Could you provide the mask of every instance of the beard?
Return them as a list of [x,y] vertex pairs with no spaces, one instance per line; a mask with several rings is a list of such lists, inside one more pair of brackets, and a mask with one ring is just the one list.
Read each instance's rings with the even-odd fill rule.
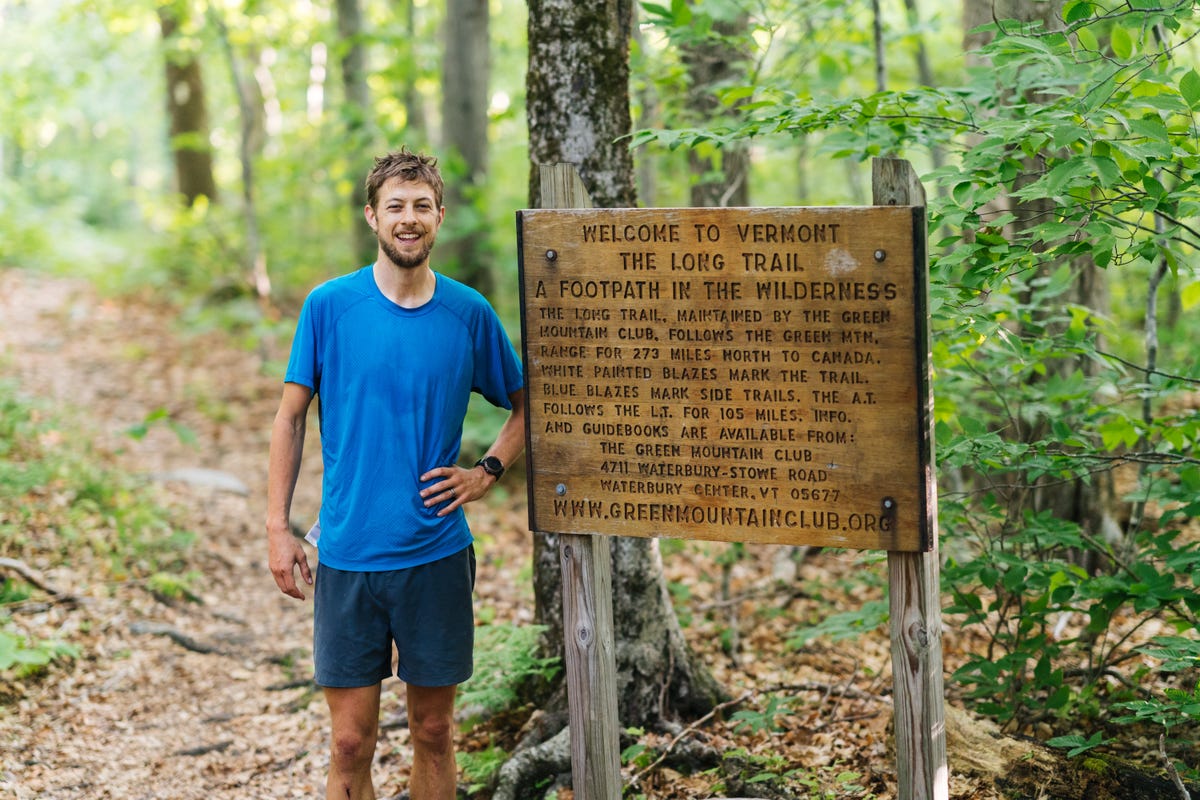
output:
[[421,249],[412,255],[402,255],[394,246],[389,238],[385,239],[383,235],[377,234],[380,247],[389,260],[397,267],[410,269],[418,267],[427,262],[431,254],[432,244],[423,242]]

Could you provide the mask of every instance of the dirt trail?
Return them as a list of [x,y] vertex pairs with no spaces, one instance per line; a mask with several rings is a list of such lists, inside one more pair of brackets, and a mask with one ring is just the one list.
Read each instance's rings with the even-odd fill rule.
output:
[[[263,368],[263,355],[240,349],[222,334],[184,334],[169,310],[145,303],[103,301],[84,283],[0,269],[0,380],[16,379],[24,393],[77,413],[98,454],[113,454],[124,469],[151,477],[177,470],[216,470],[232,484],[227,489],[184,481],[146,480],[198,535],[187,566],[198,573],[199,602],[164,602],[136,581],[99,582],[83,564],[31,562],[53,585],[83,598],[78,608],[60,604],[20,613],[19,624],[39,636],[80,643],[84,655],[43,680],[2,692],[22,699],[0,705],[0,797],[18,800],[315,798],[322,795],[328,756],[328,721],[324,701],[311,687],[311,607],[279,594],[268,571],[262,526],[269,427],[280,394],[279,378]],[[787,647],[790,631],[822,604],[771,579],[778,549],[755,548],[731,570],[732,601],[722,597],[720,561],[727,548],[698,545],[666,558],[667,579],[688,589],[688,639],[731,692],[809,682],[818,691],[779,734],[736,732],[735,722],[721,723],[702,735],[711,744],[774,754],[834,781],[833,776],[851,767],[879,776],[868,780],[877,797],[887,797],[891,759],[885,750],[887,637],[864,637],[847,648]],[[531,621],[530,547],[523,493],[515,483],[469,510],[480,560],[476,608],[498,621]],[[410,753],[406,728],[386,723],[402,711],[403,686],[395,680],[384,683],[383,727],[374,770],[379,798],[394,797],[405,789]],[[297,523],[311,522],[319,501],[319,449],[312,420],[294,513]],[[662,770],[644,788],[650,798],[711,797],[713,777]],[[833,588],[861,566],[853,555],[804,563],[802,581]],[[140,440],[126,431],[161,409],[196,436],[191,446],[160,421]],[[739,630],[743,656],[736,664],[720,647],[728,624]],[[858,701],[841,691],[852,683],[862,690]],[[281,345],[267,359],[286,358]]]
[[[29,682],[19,703],[0,706],[0,796],[52,800],[76,798],[169,798],[173,800],[314,797],[322,792],[328,750],[325,702],[310,690],[311,606],[282,596],[267,570],[262,525],[269,426],[279,394],[278,378],[264,375],[259,355],[234,348],[219,335],[190,336],[176,332],[168,312],[144,306],[99,300],[86,284],[0,270],[0,378],[18,380],[22,392],[76,411],[99,452],[117,452],[123,468],[151,476],[174,470],[218,470],[231,486],[224,488],[183,481],[154,481],[172,506],[182,508],[197,539],[188,567],[203,573],[196,585],[201,602],[164,603],[139,584],[100,583],[69,564],[32,563],[54,586],[82,597],[79,609],[59,604],[22,616],[21,623],[41,634],[83,642],[84,656],[47,680]],[[377,789],[383,798],[401,791],[407,764],[407,730],[389,727],[381,740]],[[298,519],[310,519],[316,508],[318,448],[310,441],[295,511]],[[125,432],[160,407],[197,435],[195,445],[184,444],[165,424],[153,425],[140,441]],[[384,713],[396,709],[399,685],[384,684]],[[483,528],[498,527],[490,509],[479,509]],[[491,576],[518,585],[515,575],[498,574],[494,564]]]

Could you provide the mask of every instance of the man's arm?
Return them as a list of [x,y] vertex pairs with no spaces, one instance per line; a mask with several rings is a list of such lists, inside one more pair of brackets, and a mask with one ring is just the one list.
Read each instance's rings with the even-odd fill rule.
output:
[[[525,389],[523,388],[509,396],[512,407],[512,411],[499,432],[496,440],[484,455],[498,457],[506,467],[512,464],[524,449],[526,440],[525,433]],[[482,468],[477,467],[474,471],[483,472]]]
[[[437,515],[444,516],[467,503],[483,497],[498,480],[479,466],[469,469],[454,467],[440,467],[429,471],[420,477],[423,482],[441,477],[441,481],[426,488],[420,493],[426,507],[448,503]],[[512,465],[525,447],[525,389],[523,388],[509,395],[512,410],[499,432],[495,441],[484,455],[497,457],[506,466]]]
[[299,566],[300,574],[305,583],[312,585],[312,576],[303,547],[292,533],[290,523],[290,509],[299,473],[306,429],[307,411],[312,399],[312,392],[308,387],[294,383],[285,383],[281,402],[273,423],[269,455],[266,528],[268,537],[269,565],[278,587],[287,595],[304,600],[304,594],[295,581],[295,567]]

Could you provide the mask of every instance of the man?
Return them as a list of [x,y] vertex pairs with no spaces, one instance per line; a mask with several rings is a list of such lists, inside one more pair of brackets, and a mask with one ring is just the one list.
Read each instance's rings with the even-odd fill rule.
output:
[[[314,583],[304,549],[291,532],[288,515],[299,472],[308,406],[318,396],[324,468],[319,544],[320,564],[314,588],[314,667],[332,716],[332,752],[325,796],[342,800],[375,798],[371,774],[378,727],[381,680],[390,676],[393,641],[398,654],[396,675],[407,684],[407,707],[414,751],[409,793],[414,800],[447,800],[456,794],[452,711],[457,686],[472,670],[474,553],[462,506],[483,497],[524,447],[524,378],[518,358],[494,311],[479,293],[430,269],[430,254],[444,218],[443,183],[434,158],[404,150],[378,158],[367,180],[366,220],[379,238],[376,263],[318,286],[306,299],[299,320],[270,444],[267,521],[270,569],[281,592],[303,600],[295,569],[306,584]],[[494,443],[472,469],[457,467],[463,421],[472,390],[511,412]]]

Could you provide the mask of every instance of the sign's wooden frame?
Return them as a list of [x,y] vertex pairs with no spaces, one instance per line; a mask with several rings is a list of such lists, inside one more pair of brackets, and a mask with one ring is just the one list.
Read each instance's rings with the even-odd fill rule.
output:
[[929,549],[924,506],[930,471],[922,459],[929,389],[925,326],[924,209],[918,206],[872,206],[849,208],[575,209],[518,212],[523,340],[527,370],[529,510],[535,530],[912,551]]
[[[914,501],[919,507],[916,539],[893,538],[887,542],[895,713],[898,795],[901,800],[946,800],[948,793],[943,689],[936,490],[931,416],[932,398],[928,380],[929,333],[927,328],[924,231],[914,229],[912,251],[914,315],[913,341],[915,384],[913,440],[904,446],[916,448],[918,498]],[[574,792],[582,800],[618,800],[621,796],[609,537],[584,532],[571,527],[557,537],[563,576],[564,626]],[[876,158],[872,163],[873,205],[920,207],[923,221],[924,190],[907,161]],[[559,164],[540,167],[541,195],[547,208],[591,208],[590,199],[572,165]],[[544,461],[541,441],[528,424],[527,456],[535,472]],[[542,533],[542,515],[532,515],[539,487],[531,486],[531,528]],[[594,527],[606,517],[592,517],[589,526]],[[908,543],[909,549],[891,549],[891,545]],[[529,310],[523,308],[523,325]]]

